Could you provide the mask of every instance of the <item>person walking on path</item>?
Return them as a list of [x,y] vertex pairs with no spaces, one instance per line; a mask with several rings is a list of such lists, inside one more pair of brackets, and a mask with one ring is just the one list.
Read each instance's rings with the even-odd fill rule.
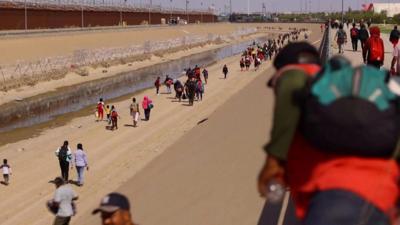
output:
[[98,118],[97,121],[102,121],[104,116],[104,106],[105,106],[104,102],[102,98],[100,98],[98,103],[97,104],[97,114]]
[[63,181],[68,182],[69,174],[69,165],[71,161],[72,163],[72,154],[71,150],[68,145],[69,144],[68,141],[64,141],[63,145],[59,148],[57,149],[55,153],[58,158],[61,171],[61,177],[65,180]]
[[182,84],[179,80],[175,79],[177,80],[174,80],[174,89],[176,93],[175,99],[176,97],[179,101],[180,103],[181,101],[183,93],[184,89],[184,88]]
[[196,91],[196,97],[198,101],[202,101],[202,99],[204,91],[204,85],[202,81],[201,80],[197,80]]
[[208,72],[209,71],[204,68],[203,71],[202,71],[205,83],[206,85],[208,80],[208,74],[209,76]]
[[105,109],[106,117],[107,115],[107,120],[108,124],[111,124],[111,109],[109,105],[106,105]]
[[193,106],[194,102],[194,98],[195,98],[197,84],[194,77],[190,79],[186,82],[186,88],[189,101],[189,106]]
[[390,71],[391,75],[395,75],[399,76],[400,74],[400,50],[399,45],[397,45],[394,47],[393,54],[393,58],[391,63],[391,67]]
[[227,77],[228,71],[229,73],[227,65],[225,64],[222,71],[224,75],[224,79],[228,78]]
[[94,215],[101,212],[102,225],[137,225],[132,221],[132,216],[130,212],[130,205],[129,201],[127,197],[119,193],[114,192],[107,195],[101,200],[99,207],[92,211],[93,216]]
[[244,57],[242,57],[240,61],[240,66],[242,73],[244,71],[245,65]]
[[156,94],[159,95],[159,90],[161,85],[160,78],[161,77],[157,77],[156,81],[155,81],[154,85],[156,89]]
[[111,130],[118,129],[118,118],[120,118],[118,113],[114,105],[112,105],[111,108],[111,122],[112,120]]
[[133,122],[133,127],[137,127],[137,124],[139,119],[140,113],[139,109],[139,105],[136,101],[136,98],[132,98],[132,102],[130,106],[130,115],[132,116]]
[[166,75],[166,79],[165,79],[164,83],[166,87],[166,92],[169,94],[171,94],[171,86],[173,83],[173,79],[168,76],[170,75]]
[[3,176],[4,182],[5,185],[9,185],[9,176],[13,174],[12,173],[11,167],[8,163],[8,160],[7,159],[3,159],[3,163],[0,167],[0,169],[2,169]]
[[51,212],[53,212],[56,216],[53,225],[70,225],[71,217],[75,215],[76,208],[74,201],[78,200],[78,196],[70,186],[66,184],[63,178],[58,177],[52,182],[56,185],[56,189],[53,200],[47,201],[47,205]]
[[365,46],[367,54],[367,64],[375,67],[379,69],[384,63],[384,45],[383,41],[380,36],[380,30],[379,28],[375,26],[370,28],[371,37],[368,39]]
[[398,44],[400,36],[400,33],[398,29],[397,25],[395,25],[393,30],[391,31],[389,41],[390,39],[390,41],[393,45],[394,47]]
[[84,171],[86,167],[86,170],[89,170],[89,167],[86,153],[84,152],[82,144],[78,143],[80,144],[77,144],[77,149],[74,154],[74,159],[77,172],[77,185],[79,186],[83,186],[84,182]]
[[144,111],[145,116],[145,120],[148,121],[150,120],[150,114],[153,107],[153,103],[151,99],[150,100],[148,96],[144,96],[142,103],[142,107]]
[[359,30],[357,28],[355,22],[354,24],[353,22],[352,27],[350,31],[350,34],[351,38],[353,51],[357,51],[358,47],[359,34]]
[[338,45],[339,50],[339,54],[343,54],[344,52],[344,51],[343,47],[346,42],[347,44],[347,35],[343,28],[343,24],[341,24],[339,25],[339,29],[336,33],[335,38]]
[[366,59],[367,53],[367,49],[365,47],[366,43],[369,38],[369,34],[367,28],[366,30],[365,24],[362,23],[359,32],[359,38],[361,43],[362,53],[363,61],[366,65],[367,61],[367,57]]

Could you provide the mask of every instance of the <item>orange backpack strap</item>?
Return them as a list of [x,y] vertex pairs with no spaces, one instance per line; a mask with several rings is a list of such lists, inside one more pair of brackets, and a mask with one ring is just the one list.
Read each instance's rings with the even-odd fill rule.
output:
[[292,70],[300,70],[304,72],[310,77],[314,77],[316,73],[320,70],[321,67],[319,65],[313,64],[291,64],[293,65],[288,65],[282,68],[274,74],[268,83],[268,86],[274,89],[275,88],[280,77],[286,72]]

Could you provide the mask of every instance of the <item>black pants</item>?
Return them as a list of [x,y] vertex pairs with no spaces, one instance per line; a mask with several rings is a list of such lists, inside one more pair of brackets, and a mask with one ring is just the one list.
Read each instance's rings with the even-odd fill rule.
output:
[[353,51],[357,51],[358,47],[358,39],[356,38],[352,38],[352,45]]
[[362,41],[361,42],[362,54],[363,58],[363,62],[364,62],[368,61],[366,60],[367,50],[365,49],[366,41],[366,40]]
[[62,217],[56,216],[55,221],[54,219],[53,225],[69,225],[71,218],[72,217]]
[[150,114],[151,110],[152,109],[148,108],[144,110],[145,116],[145,120],[149,120],[150,118]]
[[224,72],[224,79],[228,78],[227,77],[227,73]]
[[368,61],[367,65],[368,64],[369,65],[377,68],[380,69],[381,65],[382,62],[378,61]]
[[64,180],[68,182],[69,174],[69,162],[60,160],[59,161],[61,171],[61,175]]

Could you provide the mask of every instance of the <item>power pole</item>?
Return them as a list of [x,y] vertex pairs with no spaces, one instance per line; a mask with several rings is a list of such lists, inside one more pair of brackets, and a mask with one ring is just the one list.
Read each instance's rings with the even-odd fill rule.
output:
[[28,25],[27,10],[27,4],[26,0],[24,2],[24,21],[25,27],[24,25],[26,31],[28,29]]
[[342,14],[341,23],[344,24],[344,0],[342,0]]
[[230,15],[232,15],[232,0],[230,0]]
[[250,14],[250,0],[247,0],[247,13],[249,17]]
[[149,20],[148,24],[151,25],[151,12],[152,4],[152,0],[150,0],[149,13]]
[[187,21],[188,25],[189,23],[189,19],[188,8],[189,0],[186,0],[186,9]]

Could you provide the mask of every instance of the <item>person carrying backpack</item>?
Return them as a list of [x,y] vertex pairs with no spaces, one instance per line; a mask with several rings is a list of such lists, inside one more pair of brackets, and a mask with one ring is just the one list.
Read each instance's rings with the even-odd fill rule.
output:
[[142,103],[142,107],[144,111],[145,116],[145,120],[148,121],[149,121],[150,117],[150,114],[153,107],[154,107],[153,104],[152,100],[147,96],[144,96]]
[[353,51],[357,51],[358,47],[359,34],[359,30],[356,28],[356,24],[354,23],[351,25],[353,26],[351,30],[350,31],[351,36],[352,44]]
[[398,44],[400,36],[400,32],[398,30],[397,25],[395,25],[393,30],[391,31],[389,41],[390,39],[390,41],[393,45],[395,48],[397,44]]
[[196,97],[198,101],[202,101],[202,99],[204,91],[204,85],[202,81],[201,80],[197,80],[196,87]]
[[347,44],[347,35],[343,28],[343,24],[340,24],[339,27],[339,29],[336,34],[335,38],[338,45],[339,50],[339,54],[343,54],[344,52],[343,46],[346,42]]
[[371,27],[370,30],[371,36],[367,41],[365,46],[367,55],[367,64],[375,67],[379,69],[384,63],[384,45],[383,41],[380,37],[380,31],[379,27]]
[[364,23],[361,23],[360,29],[359,32],[359,37],[361,44],[363,60],[364,64],[368,63],[367,62],[367,49],[365,47],[366,43],[369,38],[369,33],[367,29],[366,28]]
[[[273,63],[278,70],[274,83],[275,101],[274,117],[270,141],[265,147],[268,156],[259,176],[258,185],[259,192],[263,197],[268,194],[268,185],[273,181],[289,186],[295,204],[296,214],[304,225],[352,225],[356,224],[373,225],[390,225],[390,214],[395,208],[399,195],[398,188],[399,168],[393,157],[396,153],[396,144],[400,135],[398,108],[395,102],[399,99],[387,87],[387,73],[368,66],[352,68],[351,63],[342,57],[331,59],[329,63],[315,75],[309,72],[293,69],[285,69],[289,64]],[[291,52],[294,50],[283,49],[281,55],[285,58],[296,55]],[[316,50],[314,54],[317,61],[318,55]]]
[[64,141],[63,145],[55,151],[55,154],[59,161],[60,168],[61,172],[61,176],[64,180],[65,182],[69,182],[68,177],[69,179],[69,165],[71,161],[71,168],[73,168],[72,161],[72,154],[71,150],[68,145],[68,141]]

